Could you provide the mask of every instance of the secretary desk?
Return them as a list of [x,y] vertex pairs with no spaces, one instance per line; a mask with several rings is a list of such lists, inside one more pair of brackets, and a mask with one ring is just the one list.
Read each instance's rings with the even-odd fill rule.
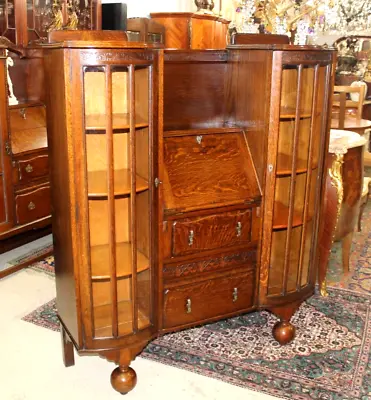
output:
[[65,365],[73,365],[73,345],[80,354],[95,353],[119,365],[111,374],[112,387],[121,393],[129,392],[136,384],[136,372],[128,365],[148,342],[159,335],[261,309],[268,309],[280,317],[272,333],[281,345],[293,340],[296,329],[289,321],[299,304],[314,293],[318,253],[317,249],[324,175],[324,154],[328,144],[328,110],[333,74],[334,52],[320,48],[283,45],[231,45],[225,50],[162,50],[143,43],[128,42],[108,32],[81,35],[60,32],[44,49],[47,86],[48,136],[50,150],[54,240],[58,314],[61,322]]

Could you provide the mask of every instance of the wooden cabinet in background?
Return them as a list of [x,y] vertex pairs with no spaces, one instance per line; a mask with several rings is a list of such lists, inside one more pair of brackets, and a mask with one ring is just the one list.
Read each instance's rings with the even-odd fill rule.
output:
[[[46,128],[45,91],[43,61],[43,51],[39,45],[47,40],[47,32],[60,29],[99,29],[101,25],[100,0],[77,2],[58,1],[48,2],[44,0],[36,2],[25,0],[0,0],[0,127],[1,131],[0,148],[1,181],[0,186],[0,253],[50,233],[51,214],[49,176],[49,164]],[[0,272],[0,278],[21,268],[22,264]],[[7,101],[12,90],[19,103]],[[7,77],[8,73],[12,84],[11,88]]]
[[226,49],[228,38],[228,28],[230,21],[217,16],[205,14],[189,13],[180,12],[178,13],[150,13],[151,19],[164,26],[165,30],[165,39],[164,43],[166,48],[187,49]]
[[107,39],[104,32],[97,41],[64,40],[61,32],[59,39],[47,52],[45,63],[48,86],[48,133],[50,154],[58,314],[61,322],[65,365],[74,364],[72,342],[80,353],[96,353],[120,365],[111,374],[111,385],[122,394],[136,386],[136,374],[128,365],[149,341],[159,335],[259,309],[268,309],[280,317],[272,334],[281,345],[294,339],[295,329],[289,320],[301,302],[314,293],[318,257],[318,238],[325,173],[324,152],[328,144],[328,109],[334,59],[334,52],[304,46],[272,45],[233,45],[224,50],[204,51],[162,50],[141,44]]

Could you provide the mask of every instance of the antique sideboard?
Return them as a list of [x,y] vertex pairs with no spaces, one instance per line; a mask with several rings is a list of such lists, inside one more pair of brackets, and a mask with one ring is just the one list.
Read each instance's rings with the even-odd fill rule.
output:
[[45,49],[48,119],[48,137],[50,149],[57,302],[63,341],[65,366],[74,365],[73,345],[80,354],[95,353],[119,364],[110,377],[113,387],[122,394],[135,387],[136,374],[129,364],[149,341],[161,334],[260,309],[268,309],[280,317],[272,333],[281,345],[294,339],[295,329],[289,319],[302,302],[314,293],[316,275],[322,192],[325,179],[324,158],[328,142],[328,110],[334,66],[334,52],[320,48],[283,45],[233,45],[224,50],[201,51],[161,50],[142,43],[127,42],[105,34],[95,34],[95,40],[61,33]]

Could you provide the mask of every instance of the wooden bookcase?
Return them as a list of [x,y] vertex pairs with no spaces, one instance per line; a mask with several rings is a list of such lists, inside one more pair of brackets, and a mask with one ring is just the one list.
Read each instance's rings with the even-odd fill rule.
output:
[[314,293],[316,268],[318,263],[318,233],[321,220],[325,149],[328,143],[328,106],[334,59],[333,51],[309,47],[281,45],[232,45],[227,50],[203,51],[160,50],[143,43],[126,42],[106,33],[95,33],[95,41],[61,32],[58,43],[48,45],[45,63],[48,86],[48,134],[52,161],[51,172],[58,314],[61,321],[65,365],[73,365],[73,344],[81,354],[96,353],[120,365],[111,374],[111,383],[118,392],[127,393],[136,385],[136,374],[128,365],[149,341],[159,335],[259,309],[268,309],[281,318],[272,331],[280,345],[292,341],[296,330],[289,320],[302,301]]

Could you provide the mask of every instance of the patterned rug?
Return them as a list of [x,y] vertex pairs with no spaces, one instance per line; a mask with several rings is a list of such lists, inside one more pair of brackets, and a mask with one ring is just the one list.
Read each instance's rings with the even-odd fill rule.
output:
[[[280,398],[338,400],[362,400],[371,399],[371,321],[370,316],[371,296],[342,289],[329,289],[329,297],[324,298],[316,294],[301,306],[292,319],[297,328],[297,336],[291,344],[282,347],[272,338],[271,330],[277,319],[270,313],[265,311],[252,313],[200,327],[166,335],[150,343],[142,353],[142,357],[218,379],[243,387],[269,394]],[[59,328],[56,312],[55,301],[52,300],[22,319],[58,332]]]
[[[353,247],[350,263],[351,272],[345,277],[342,271],[340,243],[335,243],[332,250],[328,271],[329,297],[323,298],[317,294],[305,302],[295,314],[292,321],[297,327],[297,335],[293,343],[282,347],[272,339],[271,330],[277,320],[271,313],[263,311],[249,314],[208,325],[164,336],[150,343],[140,356],[142,357],[218,379],[277,397],[301,400],[307,399],[330,400],[371,400],[371,324],[370,320],[371,292],[371,203],[370,200],[363,215],[362,232],[354,234]],[[24,320],[55,331],[59,330],[54,299],[23,318]],[[52,256],[30,267],[53,276],[54,261]]]

